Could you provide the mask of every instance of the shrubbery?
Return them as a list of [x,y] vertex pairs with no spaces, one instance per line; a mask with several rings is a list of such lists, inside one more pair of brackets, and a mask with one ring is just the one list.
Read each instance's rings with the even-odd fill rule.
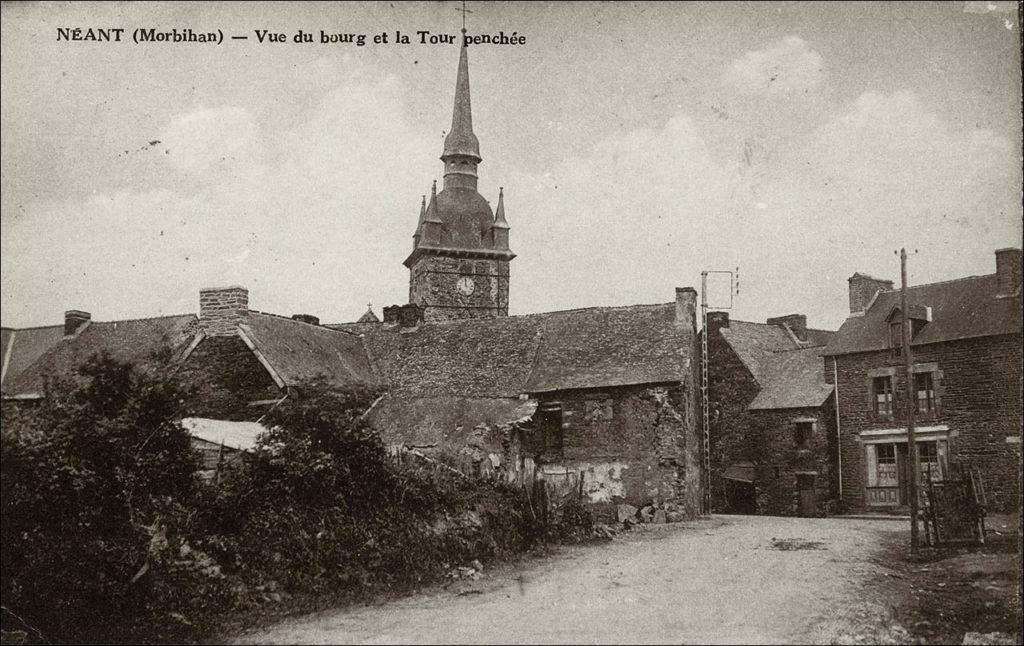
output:
[[439,579],[455,565],[521,551],[537,541],[543,531],[521,493],[501,483],[473,481],[451,471],[422,462],[398,462],[388,457],[380,439],[358,417],[377,394],[369,391],[335,392],[322,383],[310,383],[269,413],[265,422],[270,428],[252,452],[224,468],[216,486],[196,480],[196,458],[177,420],[188,414],[189,393],[162,372],[147,372],[102,356],[87,362],[77,379],[52,385],[45,400],[31,408],[4,408],[2,451],[3,468],[2,555],[3,630],[24,632],[33,641],[79,641],[176,640],[200,638],[221,613],[279,599],[289,593],[363,594],[368,590],[402,589]]

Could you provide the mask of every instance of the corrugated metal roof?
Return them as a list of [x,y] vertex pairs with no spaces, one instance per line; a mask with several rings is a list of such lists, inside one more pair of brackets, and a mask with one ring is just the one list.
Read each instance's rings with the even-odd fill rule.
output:
[[211,443],[245,451],[255,448],[258,437],[269,429],[258,423],[246,421],[227,421],[202,418],[182,418],[181,423],[182,427],[195,437]]
[[[1022,334],[1021,294],[1010,297],[997,297],[998,289],[996,275],[992,274],[908,287],[908,305],[932,308],[932,321],[924,325],[912,341],[912,345],[921,345],[969,338],[1009,334]],[[889,341],[889,323],[885,320],[892,310],[900,305],[900,291],[894,290],[879,293],[869,309],[861,316],[848,318],[822,353],[827,356],[888,349]]]

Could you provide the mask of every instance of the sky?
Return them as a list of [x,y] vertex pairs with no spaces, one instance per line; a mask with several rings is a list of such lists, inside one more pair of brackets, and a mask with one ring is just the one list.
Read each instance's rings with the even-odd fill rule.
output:
[[[739,271],[738,292],[730,298],[726,274],[712,274],[711,307],[732,304],[732,318],[755,321],[790,313],[805,313],[812,327],[836,329],[847,315],[847,278],[857,271],[899,281],[898,248],[907,247],[910,285],[995,272],[994,249],[1021,246],[1021,60],[1017,3],[469,3],[468,33],[525,36],[526,44],[469,46],[474,131],[481,142],[480,193],[494,205],[503,186],[513,252],[510,314],[671,301],[676,287],[700,287],[701,271]],[[0,300],[3,326],[59,325],[66,309],[86,309],[99,321],[196,312],[200,288],[239,284],[250,289],[250,308],[282,314],[307,313],[334,324],[408,299],[408,256],[422,196],[443,173],[439,157],[450,120],[459,48],[452,44],[419,44],[416,31],[458,35],[461,3],[6,3],[0,4],[0,83],[2,179],[0,218]],[[223,44],[131,42],[135,28],[224,32]],[[59,27],[125,28],[123,43],[57,40]],[[320,43],[320,32],[367,34],[367,45]],[[286,34],[285,43],[258,43],[255,30]],[[291,42],[299,29],[314,35],[314,43]],[[412,36],[410,44],[394,44],[396,30]],[[389,44],[371,43],[382,32]]]

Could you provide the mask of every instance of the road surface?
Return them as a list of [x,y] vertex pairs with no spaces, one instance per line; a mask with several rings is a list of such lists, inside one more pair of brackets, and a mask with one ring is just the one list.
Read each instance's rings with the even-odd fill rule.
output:
[[561,548],[556,555],[489,571],[479,581],[468,581],[376,606],[335,610],[289,620],[263,631],[238,636],[238,643],[314,644],[407,643],[893,643],[892,622],[882,602],[861,589],[870,578],[884,574],[885,566],[875,562],[886,534],[906,529],[903,523],[881,520],[775,518],[744,516],[715,516],[690,522],[644,527],[601,545]]

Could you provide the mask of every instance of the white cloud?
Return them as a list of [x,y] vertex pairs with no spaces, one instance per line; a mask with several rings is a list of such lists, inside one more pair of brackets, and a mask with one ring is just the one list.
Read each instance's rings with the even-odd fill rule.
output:
[[726,84],[744,93],[771,94],[781,94],[814,89],[822,83],[826,75],[823,59],[818,53],[808,48],[807,44],[799,36],[788,36],[781,41],[765,49],[749,52],[743,57],[732,62],[723,79]]
[[235,107],[195,110],[175,118],[160,135],[160,140],[172,165],[179,170],[189,173],[206,173],[215,165],[249,164],[257,161],[260,153],[256,136],[258,129],[255,119],[246,109]]

